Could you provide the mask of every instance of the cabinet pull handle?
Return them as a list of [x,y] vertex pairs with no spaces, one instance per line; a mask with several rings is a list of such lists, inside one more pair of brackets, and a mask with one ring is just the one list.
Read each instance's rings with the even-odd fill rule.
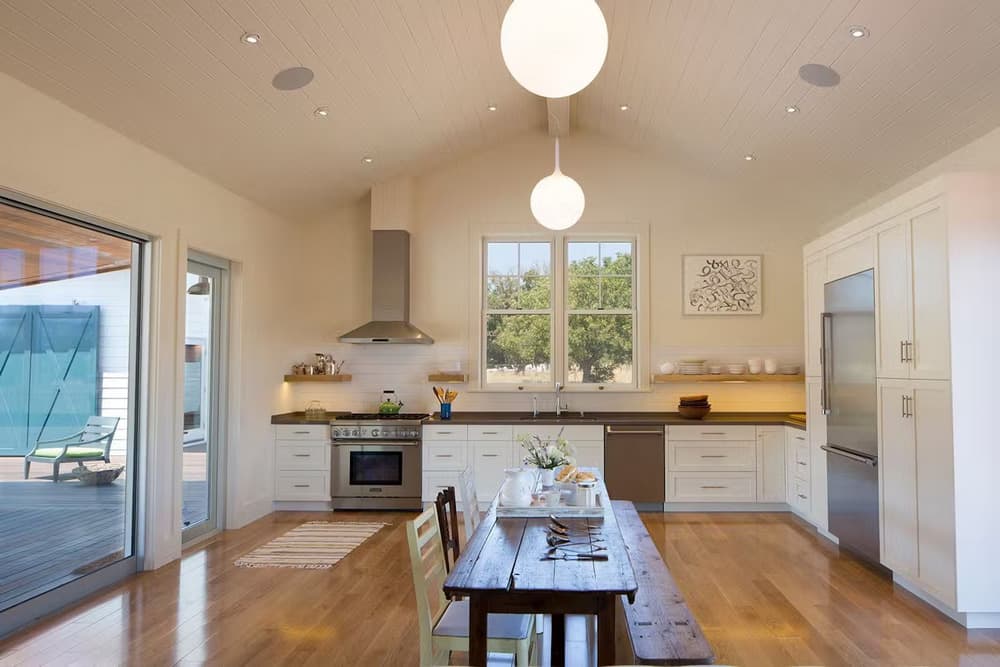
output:
[[806,496],[802,494],[797,494],[799,498],[803,499],[807,499],[807,496]]
[[906,361],[913,363],[914,360],[913,355],[913,341],[906,341]]
[[907,417],[907,413],[906,406],[907,399],[906,395],[901,395],[901,415],[903,418]]
[[310,434],[310,431],[294,431],[294,434],[303,434],[307,435]]
[[706,489],[725,489],[729,487],[722,485],[721,485],[703,485],[699,488]]
[[480,455],[485,458],[496,458],[500,456],[497,454],[484,454],[486,453]]
[[905,352],[906,343],[904,340],[900,340],[900,362],[907,362],[906,355],[906,350]]
[[454,455],[450,454],[436,454],[435,457],[440,458],[450,458]]
[[496,431],[482,431],[482,434],[487,435],[495,435],[499,433]]
[[308,484],[296,484],[295,483],[294,488],[308,488],[311,486]]
[[805,466],[808,464],[805,462],[799,461],[796,463],[800,466]]
[[795,436],[795,439],[802,441],[806,440],[805,439],[805,437],[803,436]]
[[706,436],[724,436],[726,432],[701,432],[701,435]]
[[311,454],[294,454],[295,457],[303,458],[307,458],[311,457]]
[[437,430],[437,434],[442,435],[449,435],[453,433],[452,431],[443,431],[439,430],[438,432]]
[[701,458],[712,459],[716,459],[727,458],[727,455],[701,455]]

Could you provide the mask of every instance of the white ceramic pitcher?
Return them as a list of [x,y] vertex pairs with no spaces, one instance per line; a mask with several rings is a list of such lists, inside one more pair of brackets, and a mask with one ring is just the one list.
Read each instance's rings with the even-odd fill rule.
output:
[[536,470],[528,468],[509,468],[505,471],[505,478],[500,493],[500,504],[509,507],[530,507],[532,500],[532,493],[536,477]]

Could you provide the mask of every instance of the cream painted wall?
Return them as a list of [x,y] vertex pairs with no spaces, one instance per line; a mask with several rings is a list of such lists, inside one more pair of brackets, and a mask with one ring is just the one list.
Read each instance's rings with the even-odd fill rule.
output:
[[[750,353],[802,360],[802,245],[814,230],[779,202],[764,200],[743,184],[713,181],[664,159],[635,152],[593,134],[574,133],[562,143],[562,169],[580,182],[587,196],[587,208],[579,227],[604,230],[623,225],[648,226],[650,236],[650,367],[687,352],[725,359],[745,359]],[[306,314],[297,351],[288,364],[314,351],[331,351],[354,367],[355,382],[341,387],[285,386],[289,397],[300,410],[307,400],[318,399],[329,409],[371,409],[381,386],[390,382],[413,407],[434,407],[425,373],[457,359],[467,365],[474,362],[468,350],[470,309],[475,309],[478,284],[472,265],[472,240],[479,232],[514,224],[534,228],[527,200],[535,181],[552,171],[552,144],[548,137],[540,133],[526,135],[493,149],[456,160],[414,178],[416,210],[411,242],[411,320],[437,340],[430,350],[336,345],[336,336],[367,320],[369,313],[369,223],[367,202],[361,202],[310,223],[303,258],[319,253],[328,259],[313,263],[302,289],[333,287],[328,308]],[[759,317],[681,317],[681,256],[686,253],[760,253],[764,255],[764,315]],[[805,395],[801,386],[711,386],[715,409],[803,409]],[[678,394],[706,388],[702,385],[673,385],[645,393],[624,395],[572,395],[571,405],[586,409],[670,409]],[[530,400],[522,395],[465,392],[455,409],[526,409]]]
[[271,511],[271,479],[273,436],[266,416],[286,406],[278,379],[287,364],[282,352],[289,320],[288,291],[298,283],[289,270],[299,249],[282,219],[10,77],[0,74],[0,142],[4,153],[0,165],[0,187],[84,213],[154,237],[150,384],[153,398],[146,424],[146,567],[157,567],[180,555],[182,345],[183,341],[183,283],[187,247],[234,261],[232,305],[229,442],[227,501],[227,526],[238,527]]

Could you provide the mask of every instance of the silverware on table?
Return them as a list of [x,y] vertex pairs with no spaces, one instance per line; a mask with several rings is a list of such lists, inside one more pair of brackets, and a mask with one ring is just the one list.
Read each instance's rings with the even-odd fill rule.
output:
[[540,560],[590,561],[605,561],[609,560],[609,556],[606,554],[587,554],[583,553],[577,554],[559,553],[561,554],[547,554],[541,557]]
[[568,531],[576,531],[574,530],[583,531],[585,530],[590,531],[600,531],[602,527],[596,526],[592,526],[586,523],[576,526],[572,526],[559,519],[554,515],[550,513],[549,518],[551,523],[563,530]]
[[546,541],[550,546],[590,545],[605,541],[600,539],[589,541],[576,541],[557,535],[551,534],[547,536]]
[[592,545],[588,546],[582,545],[572,545],[568,546],[564,545],[558,545],[556,546],[552,546],[547,549],[547,553],[554,553],[558,551],[563,551],[571,553],[593,553],[601,551],[607,551],[606,547],[599,545]]

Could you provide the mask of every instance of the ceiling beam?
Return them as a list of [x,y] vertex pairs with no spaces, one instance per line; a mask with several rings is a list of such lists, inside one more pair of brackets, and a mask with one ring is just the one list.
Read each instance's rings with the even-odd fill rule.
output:
[[570,97],[562,98],[547,98],[548,135],[554,137],[560,137],[568,135],[570,130]]

